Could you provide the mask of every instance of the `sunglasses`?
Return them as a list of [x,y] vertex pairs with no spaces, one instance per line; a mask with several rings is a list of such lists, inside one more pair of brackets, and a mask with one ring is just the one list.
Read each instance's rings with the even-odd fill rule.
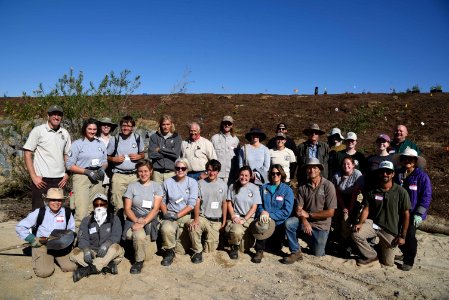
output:
[[278,128],[278,130],[283,131],[287,130],[285,129],[287,128]]
[[281,176],[281,173],[279,172],[271,172],[270,175],[273,176]]
[[93,206],[95,208],[99,207],[103,207],[107,206],[107,203],[94,203]]
[[381,174],[385,174],[390,175],[394,173],[394,171],[390,170],[383,170],[382,169]]
[[188,169],[185,167],[175,167],[175,170],[178,171],[185,171]]
[[230,122],[223,122],[223,124],[222,122],[223,126],[230,126],[234,125]]
[[63,199],[48,199],[48,201],[53,202],[63,202]]

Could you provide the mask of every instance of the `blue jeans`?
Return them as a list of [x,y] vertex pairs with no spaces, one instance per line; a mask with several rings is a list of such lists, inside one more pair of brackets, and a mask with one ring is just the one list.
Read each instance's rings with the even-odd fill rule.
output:
[[300,246],[298,240],[298,234],[308,243],[311,248],[312,254],[316,256],[325,256],[325,247],[328,239],[329,231],[321,230],[316,229],[312,227],[312,235],[310,236],[304,233],[303,226],[298,217],[291,217],[285,221],[285,228],[289,246],[291,253],[295,253],[300,251]]

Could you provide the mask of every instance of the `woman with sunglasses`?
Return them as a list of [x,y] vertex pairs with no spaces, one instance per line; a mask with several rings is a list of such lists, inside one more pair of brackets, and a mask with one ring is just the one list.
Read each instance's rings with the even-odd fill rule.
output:
[[125,222],[123,234],[124,239],[133,241],[135,257],[135,261],[130,270],[130,274],[137,274],[141,273],[144,261],[149,259],[156,251],[156,242],[159,222],[157,217],[162,200],[163,194],[162,185],[151,180],[153,170],[153,166],[149,160],[144,159],[137,162],[136,165],[138,181],[130,184],[127,189],[124,195],[124,212],[127,218]]
[[70,200],[71,208],[75,210],[75,220],[76,228],[79,228],[82,219],[92,211],[91,201],[94,195],[105,192],[102,183],[107,165],[106,146],[96,137],[98,126],[98,122],[94,119],[90,119],[84,121],[81,131],[83,137],[77,140],[72,145],[66,163],[66,168],[73,173],[73,184],[72,195]]
[[268,239],[262,240],[256,240],[255,246],[256,254],[251,261],[254,263],[260,263],[263,257],[263,251],[267,248],[275,253],[279,253],[282,248],[283,241],[285,237],[285,230],[284,223],[290,216],[293,208],[294,200],[294,195],[292,189],[285,182],[287,176],[283,168],[280,164],[273,164],[269,170],[269,183],[264,184],[260,189],[262,199],[262,203],[258,205],[256,215],[260,222],[264,223],[275,222],[275,227],[274,232]]
[[228,191],[227,202],[230,219],[225,227],[225,231],[228,237],[228,242],[231,248],[229,255],[231,259],[238,259],[238,252],[240,248],[244,251],[249,250],[252,245],[253,239],[248,228],[253,220],[258,205],[261,204],[261,199],[259,187],[250,182],[252,175],[252,169],[248,166],[242,166],[239,171],[239,179],[229,187]]
[[163,215],[163,220],[160,228],[160,232],[162,237],[162,249],[165,250],[164,257],[161,263],[164,267],[171,265],[175,256],[175,252],[179,254],[185,254],[186,248],[182,241],[189,241],[188,231],[184,232],[184,227],[191,219],[190,213],[194,208],[198,198],[198,184],[196,180],[187,176],[189,169],[189,163],[187,159],[183,158],[178,158],[175,162],[175,176],[164,181],[163,185],[164,195],[161,205],[161,211]]

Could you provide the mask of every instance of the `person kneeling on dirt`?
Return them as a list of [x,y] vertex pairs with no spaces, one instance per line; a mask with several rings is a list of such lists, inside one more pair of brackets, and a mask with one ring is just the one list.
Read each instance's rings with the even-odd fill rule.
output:
[[43,195],[45,207],[36,209],[32,212],[24,219],[19,222],[16,227],[16,232],[20,238],[30,243],[32,247],[32,261],[34,271],[37,277],[45,278],[51,276],[55,269],[55,259],[63,272],[70,272],[76,269],[76,265],[69,260],[69,253],[71,249],[71,242],[70,245],[58,250],[47,248],[45,244],[48,238],[55,229],[75,231],[75,224],[74,219],[69,210],[61,206],[62,202],[67,198],[64,194],[62,189],[58,188],[50,188],[47,193]]
[[119,218],[115,215],[107,212],[108,204],[108,198],[103,194],[99,193],[94,196],[93,204],[94,210],[91,214],[83,219],[80,226],[78,234],[78,247],[73,250],[70,256],[70,260],[77,263],[80,267],[73,272],[73,281],[76,282],[82,278],[93,274],[97,274],[101,272],[106,273],[117,274],[118,270],[117,266],[124,257],[124,250],[119,244],[122,232],[122,226]]

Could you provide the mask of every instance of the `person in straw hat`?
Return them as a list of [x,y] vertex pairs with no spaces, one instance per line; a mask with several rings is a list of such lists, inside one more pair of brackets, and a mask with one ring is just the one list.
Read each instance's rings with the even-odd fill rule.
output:
[[413,266],[417,251],[417,240],[415,234],[422,221],[426,219],[428,210],[432,199],[432,187],[428,174],[423,170],[426,164],[426,162],[424,158],[418,155],[417,151],[411,148],[406,148],[402,153],[393,155],[394,162],[399,163],[402,168],[398,170],[396,181],[406,189],[410,198],[411,205],[410,212],[410,222],[406,236],[404,245],[399,246],[399,248],[403,254],[402,258],[403,262],[401,269],[405,271],[411,270]]
[[54,273],[55,267],[55,260],[63,272],[71,272],[76,269],[76,265],[69,260],[69,254],[71,247],[61,250],[48,250],[45,244],[46,240],[55,229],[68,230],[75,231],[75,224],[74,219],[68,208],[63,207],[63,203],[67,198],[64,194],[63,189],[57,188],[50,188],[47,193],[42,195],[46,207],[36,209],[25,218],[18,223],[16,227],[16,232],[20,238],[30,243],[32,247],[32,261],[33,269],[37,277],[45,278],[50,276]]

